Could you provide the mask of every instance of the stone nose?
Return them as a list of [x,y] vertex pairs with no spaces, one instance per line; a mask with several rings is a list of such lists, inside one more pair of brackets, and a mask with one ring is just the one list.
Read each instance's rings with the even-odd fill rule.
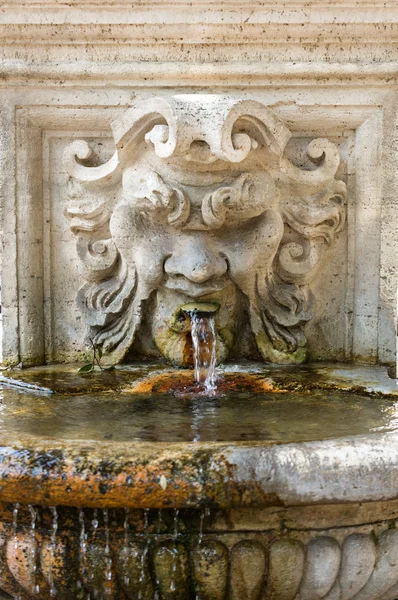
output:
[[227,262],[218,252],[212,251],[196,241],[192,241],[183,245],[168,258],[165,263],[165,270],[168,275],[182,275],[194,283],[199,284],[204,283],[213,278],[220,277],[226,273],[228,268]]

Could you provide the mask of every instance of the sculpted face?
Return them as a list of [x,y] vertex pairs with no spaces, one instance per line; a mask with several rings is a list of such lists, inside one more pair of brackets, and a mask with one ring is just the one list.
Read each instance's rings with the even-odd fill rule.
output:
[[241,312],[239,289],[243,294],[248,286],[253,286],[254,273],[269,270],[283,234],[283,223],[278,206],[278,197],[272,178],[265,173],[217,173],[214,182],[204,186],[193,185],[187,170],[182,184],[160,175],[147,166],[126,169],[123,179],[123,199],[116,208],[111,219],[112,237],[126,262],[136,267],[138,275],[138,295],[146,300],[155,291],[154,313],[150,315],[152,336],[159,350],[169,359],[180,364],[190,364],[192,345],[189,323],[179,318],[180,306],[190,302],[211,302],[219,307],[215,319],[217,335],[217,357],[219,361],[226,357],[235,340]]
[[312,140],[307,149],[315,168],[307,172],[292,164],[283,154],[291,133],[272,111],[258,102],[225,96],[192,94],[149,100],[129,110],[112,125],[117,153],[101,166],[88,166],[93,152],[85,141],[75,141],[66,150],[64,156],[65,168],[71,175],[67,215],[76,236],[81,275],[86,281],[78,292],[77,301],[95,344],[101,347],[105,361],[120,362],[132,346],[142,322],[163,356],[179,364],[191,363],[192,345],[189,323],[180,307],[188,303],[211,303],[218,308],[215,316],[217,357],[219,362],[227,356],[242,329],[249,327],[264,360],[281,363],[302,362],[306,355],[303,326],[313,315],[313,298],[309,285],[321,262],[324,249],[344,225],[345,184],[334,178],[340,161],[337,148],[326,139]]

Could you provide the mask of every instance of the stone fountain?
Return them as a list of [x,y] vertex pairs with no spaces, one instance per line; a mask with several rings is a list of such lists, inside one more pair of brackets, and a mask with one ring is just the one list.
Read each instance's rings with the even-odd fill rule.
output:
[[[199,600],[392,599],[398,596],[398,509],[397,498],[398,440],[395,430],[397,389],[384,368],[318,363],[303,365],[309,351],[305,331],[315,314],[315,298],[310,283],[326,276],[334,241],[345,230],[347,187],[339,174],[340,152],[336,144],[322,137],[309,141],[306,167],[293,163],[286,151],[292,133],[276,113],[259,101],[220,94],[183,94],[154,97],[134,104],[111,124],[116,152],[104,163],[89,141],[77,139],[66,145],[63,153],[65,221],[72,231],[65,239],[72,257],[70,235],[76,238],[76,258],[64,264],[65,277],[78,302],[65,313],[63,351],[76,362],[85,353],[86,364],[4,370],[3,389],[0,475],[1,523],[1,589],[13,599],[195,599]],[[68,328],[81,314],[87,337],[70,338]],[[205,375],[211,362],[221,365],[209,385]],[[36,346],[23,362],[38,363]],[[192,366],[195,360],[198,383],[194,382]]]
[[[216,9],[204,0],[190,3],[185,14],[178,0],[161,5],[150,2],[97,4],[21,3],[8,6],[0,18],[1,85],[5,90],[0,123],[0,151],[3,249],[2,258],[2,368],[0,386],[0,600],[394,600],[398,599],[398,414],[396,374],[397,135],[396,46],[390,42],[398,16],[398,8],[374,0],[372,11],[336,1],[332,21],[324,0],[271,6],[231,0]],[[379,19],[390,24],[381,37]]]

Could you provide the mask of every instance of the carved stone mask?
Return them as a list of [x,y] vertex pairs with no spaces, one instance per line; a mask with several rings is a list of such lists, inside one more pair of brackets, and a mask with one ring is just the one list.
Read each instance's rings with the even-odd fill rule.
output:
[[344,224],[345,184],[335,179],[340,157],[337,148],[327,140],[317,139],[309,144],[308,153],[317,165],[314,170],[304,171],[293,165],[283,154],[291,133],[272,111],[257,102],[216,95],[185,95],[165,99],[157,98],[129,110],[113,125],[116,153],[105,165],[92,166],[93,155],[86,142],[74,142],[66,149],[64,158],[71,176],[67,214],[76,236],[82,276],[87,280],[78,294],[78,302],[95,342],[113,362],[121,361],[132,345],[142,320],[146,321],[156,346],[168,358],[180,364],[190,362],[190,337],[186,325],[178,319],[180,306],[190,301],[213,302],[219,307],[216,318],[218,360],[224,360],[234,343],[243,317],[243,305],[248,307],[250,326],[259,350],[265,360],[273,362],[302,362],[305,358],[305,338],[301,326],[312,317],[313,298],[308,285],[321,261],[323,251]]

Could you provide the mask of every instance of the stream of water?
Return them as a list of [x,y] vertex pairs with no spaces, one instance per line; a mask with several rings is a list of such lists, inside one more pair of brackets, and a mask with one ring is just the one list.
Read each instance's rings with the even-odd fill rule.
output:
[[216,389],[216,333],[214,315],[193,312],[190,313],[191,325],[191,332],[194,350],[194,360],[195,378],[198,383],[204,386],[206,390],[210,391]]
[[[131,584],[128,558],[131,535],[133,540],[140,538],[142,545],[141,555],[137,555],[140,570],[136,600],[144,600],[151,593],[154,600],[161,598],[162,578],[168,583],[162,588],[170,599],[179,597],[178,583],[181,570],[179,541],[180,537],[181,518],[179,509],[171,509],[168,521],[164,521],[162,509],[150,520],[150,510],[145,508],[142,512],[143,525],[138,524],[136,511],[125,508],[119,516],[115,515],[111,518],[109,510],[105,508],[101,511],[79,508],[76,514],[76,519],[80,533],[77,539],[78,547],[80,577],[77,583],[79,598],[86,600],[105,600],[116,597],[114,587],[118,588],[120,576],[125,585]],[[38,582],[43,573],[41,569],[43,532],[37,531],[38,524],[43,522],[43,509],[29,505],[24,508],[24,523],[19,523],[20,504],[14,504],[10,526],[12,534],[11,543],[15,543],[18,533],[27,531],[32,540],[27,551],[32,553],[31,567],[32,595],[41,599],[43,591]],[[59,541],[60,519],[62,523],[62,510],[54,506],[47,508],[50,517],[47,536],[51,549],[48,557],[47,576],[49,600],[63,597],[61,590],[57,588],[57,582],[63,584],[62,579],[58,580],[58,565],[55,551],[56,545]],[[163,544],[168,549],[170,560],[165,570],[154,570],[152,562],[153,557],[151,552]],[[117,553],[113,554],[112,542],[120,536],[122,540],[122,552],[126,558],[124,572],[120,573],[117,567],[119,557]],[[198,525],[198,544],[202,545],[203,539],[204,520],[211,514],[207,508],[200,513]],[[97,571],[95,559],[100,560],[97,550],[103,547],[103,576]],[[15,600],[21,600],[24,596],[18,595]],[[152,592],[148,592],[151,587],[151,578],[153,583]],[[116,560],[114,565],[112,557]],[[100,581],[95,581],[98,576]]]

